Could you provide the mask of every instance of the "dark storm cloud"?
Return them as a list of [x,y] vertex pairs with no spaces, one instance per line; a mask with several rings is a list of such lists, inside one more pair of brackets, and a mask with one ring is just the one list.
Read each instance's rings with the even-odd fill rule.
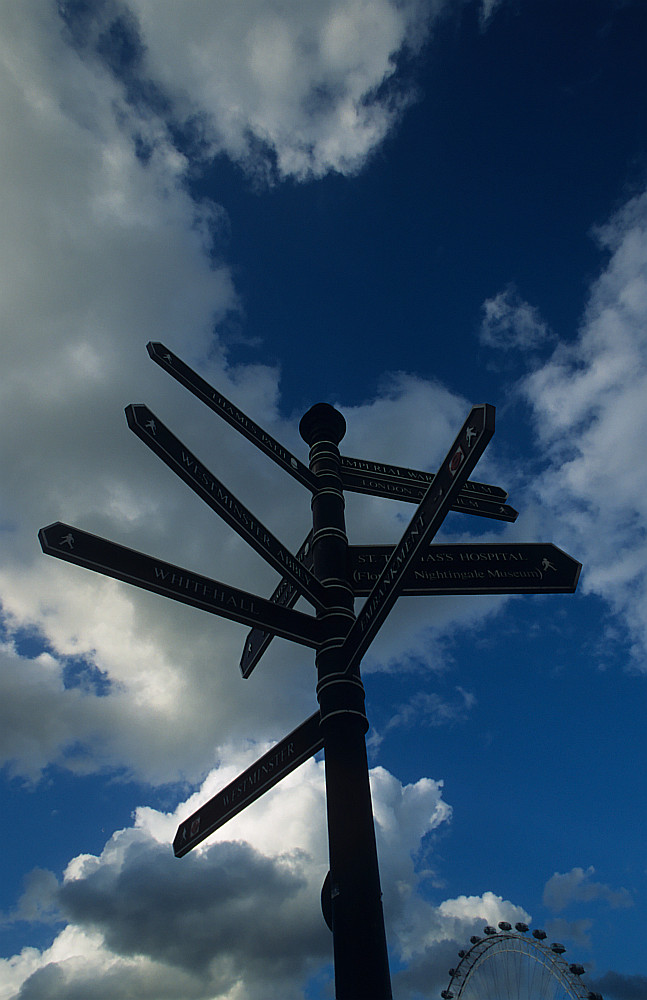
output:
[[590,989],[601,993],[608,1000],[644,1000],[647,995],[647,976],[639,975],[623,975],[610,971],[599,979],[588,983]]
[[181,1000],[203,1000],[214,995],[212,984],[167,967],[150,968],[144,976],[140,968],[111,968],[103,972],[93,969],[70,978],[59,964],[51,963],[33,974],[26,980],[15,1000],[86,1000],[91,996],[93,1000],[114,1000],[127,997],[131,1000]]
[[180,861],[165,846],[142,839],[133,841],[114,864],[107,860],[82,878],[68,881],[61,887],[58,900],[62,912],[74,925],[101,932],[108,947],[118,956],[141,956],[192,972],[204,973],[215,958],[248,974],[257,964],[267,976],[273,972],[282,975],[313,953],[320,953],[326,941],[317,905],[302,909],[299,893],[306,885],[307,857],[294,854],[279,860],[268,859],[245,843],[216,843],[202,855],[189,855]]
[[[469,935],[464,940],[446,940],[435,943],[411,961],[406,969],[393,976],[393,994],[401,1000],[422,996],[436,997],[447,987],[449,979],[448,968],[457,966],[459,959],[457,953],[460,948],[464,948]],[[481,923],[474,922],[473,931],[481,930]],[[466,933],[469,928],[466,924]]]

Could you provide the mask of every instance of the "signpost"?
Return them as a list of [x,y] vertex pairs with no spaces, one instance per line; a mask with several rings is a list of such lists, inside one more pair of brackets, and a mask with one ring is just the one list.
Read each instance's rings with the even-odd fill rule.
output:
[[[390,1000],[391,990],[365,741],[368,725],[359,663],[400,595],[569,593],[576,589],[581,565],[551,543],[498,543],[430,544],[450,511],[510,521],[517,519],[503,489],[468,479],[494,432],[494,408],[486,403],[473,408],[436,474],[339,455],[346,424],[341,414],[328,404],[316,404],[302,419],[299,432],[310,447],[309,469],[160,342],[147,345],[152,359],[312,493],[312,530],[295,556],[141,403],[126,408],[129,426],[151,450],[280,574],[280,582],[268,600],[58,522],[39,531],[43,552],[250,627],[241,658],[242,675],[248,678],[275,635],[315,649],[318,710],[179,826],[173,848],[180,858],[320,749],[324,748],[330,870],[322,894],[326,920],[332,931],[337,1000]],[[344,521],[344,489],[417,503],[417,508],[399,542],[393,546],[349,546]],[[314,606],[316,617],[292,609],[301,595]],[[366,599],[355,617],[354,599],[366,595]]]

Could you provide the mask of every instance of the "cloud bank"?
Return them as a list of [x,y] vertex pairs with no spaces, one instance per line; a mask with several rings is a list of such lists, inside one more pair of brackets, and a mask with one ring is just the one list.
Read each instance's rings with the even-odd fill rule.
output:
[[[13,919],[57,920],[61,926],[48,949],[27,949],[10,960],[0,960],[0,997],[36,1000],[92,996],[223,998],[242,1000],[303,996],[303,982],[330,962],[331,940],[320,911],[320,890],[327,868],[323,763],[311,760],[183,859],[175,860],[168,844],[180,820],[230,779],[232,766],[226,763],[211,773],[200,790],[169,815],[149,808],[138,809],[133,826],[113,833],[100,855],[80,855],[70,861],[60,883],[51,873],[35,872]],[[530,919],[524,910],[492,894],[446,900],[437,907],[423,900],[416,890],[424,873],[417,869],[426,838],[449,820],[452,811],[442,798],[442,784],[426,779],[404,786],[383,768],[375,768],[371,777],[389,943],[395,955],[412,963],[410,973],[403,977],[398,995],[409,996],[417,977],[427,976],[427,988],[435,984],[446,960],[483,921]]]
[[[254,684],[242,687],[237,666],[245,630],[42,556],[36,538],[38,528],[59,519],[245,589],[254,578],[260,593],[271,593],[277,576],[130,435],[122,414],[126,403],[145,401],[228,486],[287,544],[296,549],[309,528],[301,491],[149,362],[144,348],[148,339],[163,341],[299,456],[305,452],[294,422],[281,415],[278,373],[262,366],[231,367],[218,335],[241,308],[230,268],[217,250],[228,223],[221,207],[191,199],[185,182],[192,165],[173,138],[181,121],[201,121],[204,157],[224,153],[255,170],[258,149],[294,178],[359,168],[382,138],[395,113],[381,84],[392,79],[399,54],[420,46],[443,4],[286,3],[269,14],[264,4],[222,3],[216,23],[209,4],[158,5],[107,2],[93,6],[45,4],[3,7],[0,47],[0,192],[5,210],[0,309],[3,379],[0,413],[14,433],[4,436],[0,592],[3,616],[0,681],[0,758],[13,773],[35,781],[51,763],[81,773],[113,768],[155,782],[201,776],[215,759],[213,746],[241,736],[238,707],[244,697],[246,728],[262,739],[292,728],[314,708],[302,652],[279,640],[266,656],[274,677],[259,669]],[[437,461],[464,413],[464,402],[439,386],[396,375],[378,399],[352,413],[356,447],[391,427],[385,446],[415,465]],[[366,501],[361,523],[384,540],[401,531],[402,511]],[[402,421],[419,408],[436,416],[429,438],[412,445]],[[272,64],[273,41],[281,33],[294,58]],[[403,647],[394,630],[385,634],[384,659],[388,663]],[[313,109],[305,99],[323,80],[331,94]],[[430,646],[414,624],[411,643],[417,656]],[[206,725],[203,705],[218,706]],[[195,107],[181,97],[189,87]],[[206,59],[213,45],[221,58]],[[402,612],[415,623],[415,608]]]
[[647,416],[647,193],[632,197],[609,221],[594,232],[602,251],[608,254],[608,263],[593,284],[578,335],[572,342],[561,342],[547,362],[535,368],[521,383],[520,390],[531,408],[540,448],[547,459],[546,469],[533,483],[538,504],[569,533],[573,550],[584,565],[583,590],[601,595],[619,616],[633,640],[634,666],[644,671],[647,640],[647,469],[641,459],[642,432]]

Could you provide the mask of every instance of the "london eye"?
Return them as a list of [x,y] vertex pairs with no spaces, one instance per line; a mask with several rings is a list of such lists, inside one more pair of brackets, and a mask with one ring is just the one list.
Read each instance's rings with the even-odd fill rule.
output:
[[483,937],[475,935],[470,938],[471,948],[459,952],[460,961],[456,967],[449,970],[450,980],[448,986],[441,994],[442,1000],[604,1000],[600,994],[589,990],[581,978],[585,971],[581,963],[570,963],[564,958],[565,948],[561,943],[546,943],[546,932],[536,929],[529,935],[528,925],[518,922],[513,930],[509,922],[501,921],[497,929],[489,925],[484,928]]

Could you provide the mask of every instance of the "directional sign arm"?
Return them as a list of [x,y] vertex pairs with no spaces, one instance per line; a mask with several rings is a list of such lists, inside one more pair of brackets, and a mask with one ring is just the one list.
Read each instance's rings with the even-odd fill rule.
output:
[[214,388],[172,352],[159,342],[149,342],[146,347],[150,357],[154,361],[232,426],[304,486],[315,493],[316,487],[315,478],[307,467],[264,430]]
[[[248,678],[273,639],[273,634],[258,628],[252,628],[246,638],[240,662],[240,667],[243,678]],[[288,579],[283,578],[269,599],[271,603],[290,608],[298,601],[299,593],[297,589]],[[296,555],[296,559],[304,564],[308,569],[312,569],[312,532],[309,533]]]
[[[346,488],[363,492],[356,483],[357,480],[363,481],[372,480],[377,484],[399,484],[421,488],[424,494],[435,478],[434,473],[383,463],[372,462],[347,456],[341,456],[341,476]],[[463,484],[461,495],[478,496],[487,500],[504,502],[508,495],[501,487],[469,480]],[[347,480],[355,484],[347,486]]]
[[494,432],[494,407],[487,403],[473,408],[448,453],[426,494],[357,616],[342,646],[342,655],[346,662],[346,671],[350,672],[359,662],[383,623],[401,591],[407,571],[421,549],[426,548],[440,527],[455,498],[485,449]]
[[239,623],[269,629],[275,634],[316,649],[320,643],[320,625],[316,618],[273,604],[262,598],[149,556],[64,523],[58,522],[39,530],[39,540],[44,553],[84,567],[144,589]]
[[125,409],[129,428],[153,451],[205,502],[239,534],[275,569],[282,575],[287,576],[303,595],[317,608],[323,608],[325,604],[324,588],[310,571],[305,568],[271,533],[171,432],[144,404],[131,404]]
[[[342,470],[342,480],[344,489],[365,494],[419,504],[424,497],[429,487],[429,483],[383,477],[362,472],[351,472]],[[513,522],[518,518],[518,511],[500,499],[493,500],[478,492],[462,489],[455,499],[449,510],[480,516],[502,521]],[[486,488],[486,484],[477,484],[472,485]],[[432,474],[428,474],[430,481],[434,478]],[[505,496],[505,490],[498,491]],[[493,492],[499,488],[492,487]]]
[[[444,545],[433,544],[421,551],[408,569],[402,585],[401,595],[470,595],[575,593],[582,565],[552,543],[451,543]],[[393,546],[349,546],[349,579],[356,597],[369,594],[393,551]]]
[[276,784],[284,777],[324,747],[324,742],[319,725],[320,713],[316,712],[236,778],[203,806],[180,824],[173,842],[175,857],[182,857],[222,825]]

